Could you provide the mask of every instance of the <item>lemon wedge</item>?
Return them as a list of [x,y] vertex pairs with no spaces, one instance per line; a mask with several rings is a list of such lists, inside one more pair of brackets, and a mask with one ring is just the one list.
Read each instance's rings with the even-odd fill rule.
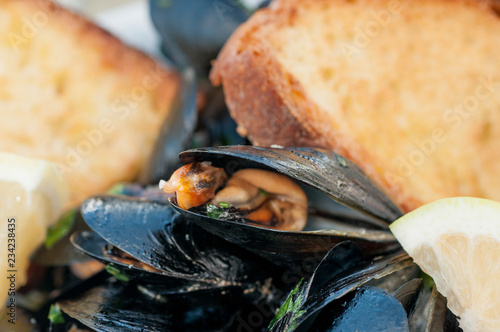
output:
[[0,152],[0,226],[0,269],[0,300],[8,299],[7,304],[15,301],[15,290],[26,284],[30,256],[45,239],[47,228],[57,220],[68,201],[68,187],[63,177],[54,165],[47,161],[19,156],[14,154]]
[[419,208],[407,214],[396,221],[389,227],[403,247],[419,266],[434,279],[438,291],[447,298],[449,309],[459,317],[460,326],[465,332],[474,331],[500,331],[500,203],[483,199],[460,197],[439,200]]

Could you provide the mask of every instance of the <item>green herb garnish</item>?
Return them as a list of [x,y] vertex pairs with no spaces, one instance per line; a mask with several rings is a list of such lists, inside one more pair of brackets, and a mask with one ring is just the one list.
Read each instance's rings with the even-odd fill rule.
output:
[[218,219],[220,219],[222,215],[225,211],[221,208],[218,207],[218,206],[210,204],[207,204],[206,208],[207,210],[207,216],[211,218]]
[[432,289],[435,284],[434,280],[430,276],[423,272],[422,272],[419,277],[422,278],[423,282],[425,288]]
[[299,310],[302,306],[304,300],[304,296],[305,288],[300,287],[303,281],[302,278],[297,285],[290,293],[278,311],[276,315],[270,323],[268,328],[269,330],[273,329],[277,322],[282,319],[285,315],[290,314],[291,317],[288,323],[289,328],[292,330],[296,327],[297,321],[305,312],[305,310]]
[[63,316],[60,307],[59,308],[58,304],[52,304],[49,310],[48,318],[51,323],[54,324],[61,324],[65,323],[65,320]]
[[259,195],[265,196],[269,196],[269,193],[266,191],[260,188],[259,189]]
[[75,222],[76,215],[77,211],[76,209],[72,209],[63,215],[56,224],[49,227],[47,233],[46,239],[44,244],[47,249],[51,249],[55,244],[71,231]]
[[229,208],[230,206],[230,204],[225,202],[220,202],[219,205],[219,207],[224,208]]
[[122,195],[126,192],[125,191],[126,186],[123,184],[116,184],[110,188],[107,192],[107,194],[112,195]]
[[121,281],[126,282],[130,281],[130,279],[128,276],[118,269],[110,265],[106,265],[105,267],[106,271],[117,279]]

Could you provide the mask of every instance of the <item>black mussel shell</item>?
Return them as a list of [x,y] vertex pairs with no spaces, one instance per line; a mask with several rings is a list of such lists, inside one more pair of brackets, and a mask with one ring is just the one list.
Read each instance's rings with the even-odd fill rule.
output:
[[313,312],[322,308],[333,300],[341,297],[348,292],[357,288],[369,281],[373,279],[379,279],[408,266],[412,264],[412,259],[403,252],[397,254],[393,254],[367,263],[363,266],[357,267],[331,280],[323,287],[315,293],[309,296],[303,307],[306,312],[303,316],[302,321],[308,317],[307,312]]
[[353,331],[364,332],[380,331],[395,332],[404,332],[409,331],[408,323],[406,313],[399,301],[385,291],[374,287],[361,287],[357,291],[349,293],[344,297],[328,305],[317,317],[309,331],[313,332],[349,332]]
[[438,292],[435,285],[432,290],[427,320],[426,332],[463,332],[459,325],[457,318],[447,307],[447,301],[445,297]]
[[[422,273],[417,264],[412,264],[404,268],[394,272],[380,279],[374,279],[364,284],[364,286],[369,286],[378,288],[384,290],[396,298],[401,304],[407,313],[409,321],[412,320],[418,303],[422,300],[423,286],[423,282],[421,278]],[[415,320],[422,318],[418,317]]]
[[172,205],[186,220],[190,220],[209,232],[246,249],[279,265],[285,266],[289,264],[299,263],[312,256],[321,258],[333,247],[338,243],[348,240],[355,242],[369,255],[374,256],[393,251],[401,247],[391,233],[380,231],[366,231],[362,233],[327,230],[294,232],[270,229],[238,222],[211,218],[188,210],[183,210],[173,203]]
[[162,178],[169,176],[173,173],[178,166],[177,155],[179,153],[188,147],[196,127],[198,114],[196,105],[197,91],[196,77],[193,68],[187,68],[182,73],[180,92],[176,96],[172,109],[164,120],[152,153],[147,164],[142,170],[140,176],[141,182],[146,183],[158,182]]
[[[277,294],[268,301],[268,305],[275,305],[277,309],[291,289],[295,288],[299,289],[299,293],[306,298],[307,294],[315,292],[331,279],[338,275],[359,265],[367,261],[360,247],[351,241],[345,241],[332,248],[326,257],[320,257],[321,264],[318,264],[313,257],[304,261],[300,268],[296,269],[291,268],[282,275],[282,284]],[[266,319],[266,327],[275,315],[276,311],[270,311],[268,307],[261,304],[257,306],[257,313],[264,319]],[[251,316],[239,319],[240,325],[243,331],[252,330],[251,326],[256,319]],[[301,286],[296,286],[298,282]],[[306,282],[303,281],[306,277]]]
[[406,283],[396,290],[392,295],[395,298],[400,302],[404,309],[407,314],[409,320],[414,313],[416,308],[417,302],[423,289],[423,281],[419,278],[415,278]]
[[107,265],[119,270],[123,277],[128,281],[132,281],[143,285],[147,288],[154,284],[155,286],[155,296],[165,294],[191,293],[196,291],[217,288],[221,288],[217,285],[208,283],[196,282],[189,280],[174,278],[165,275],[159,271],[145,270],[139,266],[131,264],[126,264],[113,258],[113,256],[105,255],[104,252],[109,244],[102,238],[94,232],[82,232],[71,235],[71,241],[74,246],[86,254],[98,260]]
[[127,264],[114,258],[113,256],[107,255],[104,253],[108,250],[107,246],[109,245],[104,239],[94,232],[76,232],[71,237],[71,243],[78,249],[85,254],[107,265],[110,265],[119,269],[127,276],[131,276],[135,278],[141,278],[145,276],[156,275],[166,280],[167,277],[160,272],[162,271],[151,271],[143,269],[139,264]]
[[142,298],[142,294],[135,288],[115,283],[90,289],[82,295],[72,299],[60,301],[59,305],[64,312],[96,331],[160,331],[164,332],[175,331],[223,331],[228,330],[245,304],[245,300],[238,294],[222,291],[218,294],[214,294],[213,290],[206,292],[198,292],[194,295],[189,296],[175,295],[168,297],[169,300],[161,304],[157,302],[146,301]]
[[256,168],[273,170],[288,176],[295,180],[306,184],[328,195],[334,200],[353,209],[363,213],[371,217],[374,223],[385,226],[403,215],[402,213],[380,189],[374,185],[362,171],[353,163],[347,159],[330,151],[310,148],[268,148],[248,146],[228,146],[224,147],[192,149],[181,153],[179,157],[184,164],[196,161],[211,161],[214,166],[221,167],[230,175],[241,168]]
[[[296,288],[290,294],[270,327],[270,331],[293,331],[297,329],[301,331],[315,324],[318,315],[322,315],[324,309],[328,311],[330,305],[337,307],[339,301],[344,301],[344,297],[373,279],[379,279],[412,265],[412,259],[402,251],[372,260],[367,260],[362,257],[351,267],[337,271],[328,267],[329,262],[336,259],[336,251],[339,247],[334,247],[325,257],[307,281],[298,284]],[[394,299],[401,310],[407,329],[408,324],[407,315],[402,305],[398,300]],[[320,282],[316,281],[316,274],[325,270],[332,270],[329,279],[327,274],[321,272]],[[409,298],[401,296],[401,301]],[[337,312],[335,317],[340,316]]]
[[307,284],[304,285],[307,291],[306,295],[315,293],[328,282],[337,276],[366,262],[367,258],[360,247],[355,243],[351,241],[345,241],[338,244],[330,250],[313,272]]
[[213,88],[210,84],[210,87],[205,86],[201,80],[200,85],[200,89],[205,93],[207,102],[203,105],[200,115],[199,122],[201,126],[201,130],[196,132],[196,137],[191,148],[198,146],[213,146],[242,145],[249,144],[248,140],[237,133],[237,125],[234,119],[230,115],[225,100],[224,93],[222,87]]
[[[354,241],[368,253],[374,256],[389,252],[399,248],[399,244],[388,230],[388,224],[402,214],[379,189],[375,187],[359,168],[349,161],[332,152],[307,148],[266,148],[247,146],[228,146],[229,147],[193,149],[180,154],[181,160],[184,164],[196,161],[211,161],[215,166],[224,168],[227,173],[231,174],[242,168],[257,168],[277,171],[311,187],[350,207],[364,212],[369,218],[346,217],[343,221],[353,227],[349,231],[324,229],[313,231],[292,232],[269,229],[233,221],[215,219],[189,210],[182,210],[171,200],[175,209],[188,220],[192,221],[212,233],[270,260],[276,264],[285,265],[292,263],[299,263],[313,254],[322,257],[336,244],[346,240]],[[368,224],[374,227],[361,227]],[[383,229],[376,232],[370,229]]]
[[211,61],[215,59],[219,51],[232,33],[240,24],[247,20],[252,12],[245,8],[237,1],[231,0],[219,0],[215,1],[209,0],[150,0],[150,13],[154,24],[162,38],[162,49],[167,58],[180,68],[192,65],[201,76],[206,76],[210,68]]
[[279,269],[262,259],[207,232],[190,222],[185,220],[168,205],[160,203],[127,197],[109,196],[88,198],[82,205],[82,215],[90,227],[105,240],[136,259],[162,271],[163,274],[170,277],[223,286],[251,284],[258,280],[267,278]]

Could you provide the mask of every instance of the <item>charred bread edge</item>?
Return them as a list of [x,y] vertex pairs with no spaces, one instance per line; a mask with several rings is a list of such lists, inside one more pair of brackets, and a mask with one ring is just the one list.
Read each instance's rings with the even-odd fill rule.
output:
[[[298,14],[296,7],[306,5],[299,0],[276,2],[268,8],[262,9],[256,13],[231,36],[214,63],[210,76],[212,83],[217,86],[222,84],[225,92],[226,101],[232,117],[240,124],[239,132],[250,139],[255,145],[268,146],[275,144],[286,146],[305,146],[331,149],[353,161],[388,194],[403,211],[410,211],[424,204],[405,190],[387,174],[380,174],[370,162],[370,156],[364,147],[353,140],[348,133],[343,133],[341,124],[337,124],[338,130],[334,131],[321,121],[321,109],[306,93],[300,82],[282,67],[274,56],[271,48],[265,40],[260,39],[256,33],[266,29],[278,29],[282,25],[290,24]],[[441,0],[450,3],[463,3],[476,7],[483,5],[484,10],[491,12],[491,8],[480,3],[467,0]],[[307,5],[312,5],[325,0],[309,0]],[[375,2],[386,2],[389,0],[375,0]]]

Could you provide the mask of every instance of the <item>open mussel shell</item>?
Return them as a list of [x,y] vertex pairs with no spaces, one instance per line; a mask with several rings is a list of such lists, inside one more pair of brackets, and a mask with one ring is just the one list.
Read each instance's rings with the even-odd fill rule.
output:
[[[172,205],[186,219],[194,222],[211,233],[250,250],[278,264],[285,265],[291,262],[297,263],[314,254],[322,257],[336,244],[346,240],[355,242],[368,253],[373,256],[392,251],[400,247],[388,228],[388,224],[402,214],[385,195],[375,186],[370,181],[359,168],[349,161],[332,152],[307,148],[266,148],[247,146],[230,146],[225,147],[188,150],[180,154],[181,162],[186,163],[197,161],[211,161],[214,166],[224,168],[229,175],[242,168],[256,168],[277,171],[311,187],[317,192],[325,193],[335,200],[365,213],[369,218],[353,218],[348,230],[336,230],[334,224],[331,224],[332,229],[319,229],[313,230],[308,226],[306,231],[294,232],[269,229],[233,221],[215,219],[189,210],[184,210],[175,205],[175,200],[171,200]],[[345,218],[344,223],[349,224],[349,218]],[[368,225],[362,228],[359,223]]]
[[311,315],[327,306],[331,302],[342,297],[373,279],[381,278],[412,264],[411,259],[404,253],[399,253],[374,261],[366,263],[337,276],[328,282],[315,293],[310,295],[308,299],[304,302],[303,309],[305,312],[303,316],[298,319],[298,324],[302,323]]
[[161,305],[155,302],[141,300],[142,294],[132,287],[116,283],[93,288],[79,296],[68,300],[60,301],[59,305],[65,313],[96,331],[159,331],[164,332],[177,331],[228,331],[239,313],[245,306],[244,300],[237,294],[233,294],[221,291],[218,295],[212,292],[199,292],[194,296],[174,296]]
[[270,271],[277,271],[276,267],[262,259],[207,232],[190,222],[185,220],[168,205],[156,202],[127,197],[109,196],[92,197],[84,202],[81,209],[83,217],[90,227],[106,241],[138,260],[161,271],[165,276],[220,286],[221,287],[246,284],[253,285],[256,280],[266,279],[271,275]]
[[[275,318],[271,321],[269,330],[273,332],[311,331],[319,332],[332,331],[409,331],[409,322],[422,290],[422,280],[417,278],[403,283],[398,283],[399,276],[392,278],[394,274],[414,266],[411,258],[402,250],[398,252],[380,257],[371,260],[366,258],[362,250],[354,242],[346,241],[331,249],[308,278],[299,282],[293,290],[284,301]],[[388,283],[380,283],[390,289],[396,288],[394,292],[368,285],[371,281],[385,278],[393,279]],[[347,260],[348,264],[342,265]]]
[[400,246],[391,234],[378,231],[367,231],[363,233],[345,232],[330,230],[293,232],[269,229],[247,224],[243,224],[233,221],[215,219],[188,211],[182,209],[173,204],[174,208],[188,220],[193,221],[209,232],[240,246],[265,258],[278,265],[287,266],[291,263],[300,263],[313,255],[320,257],[326,254],[332,247],[341,242],[348,240],[355,242],[365,251],[373,256],[396,250]]
[[328,195],[336,201],[371,217],[374,223],[380,224],[385,226],[403,215],[402,213],[382,191],[370,181],[368,177],[353,163],[347,159],[331,151],[309,148],[269,148],[249,146],[227,146],[223,147],[193,149],[181,153],[179,157],[184,164],[196,161],[211,161],[214,166],[221,167],[230,175],[241,168],[256,168],[273,170],[288,176],[295,180],[306,184]]
[[152,269],[145,269],[139,264],[132,263],[127,264],[122,261],[116,259],[112,256],[103,254],[107,249],[108,243],[101,237],[93,232],[81,232],[72,234],[71,241],[74,246],[87,255],[102,262],[103,263],[119,270],[124,277],[141,285],[139,287],[149,294],[153,293],[149,288],[154,285],[154,296],[157,298],[166,294],[182,294],[221,287],[209,283],[195,282],[189,280],[174,278],[166,276],[160,271],[156,271]]

